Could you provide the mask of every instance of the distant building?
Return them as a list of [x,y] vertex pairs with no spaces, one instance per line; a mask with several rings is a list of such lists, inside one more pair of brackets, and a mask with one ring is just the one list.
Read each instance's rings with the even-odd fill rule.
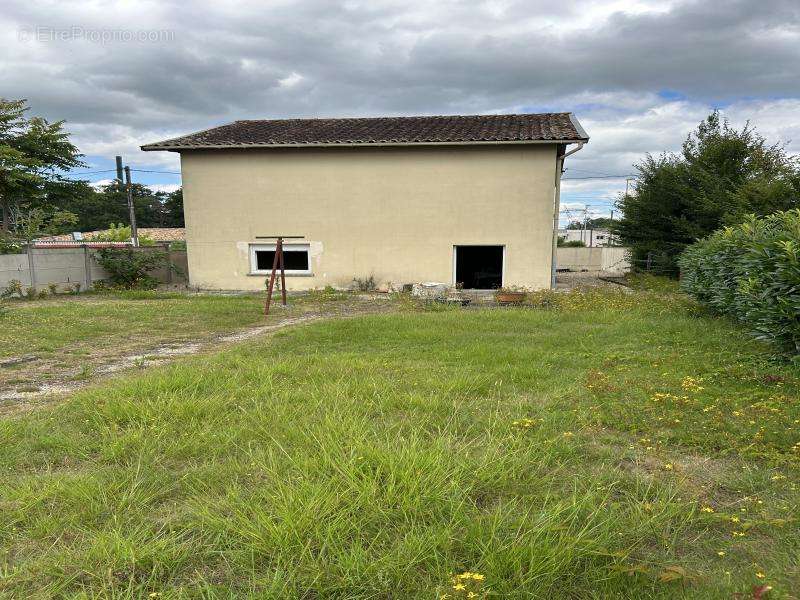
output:
[[598,247],[618,245],[613,235],[606,229],[558,229],[558,236],[566,241],[580,241],[584,243],[586,247]]
[[[146,228],[138,228],[138,232],[139,236],[149,238],[156,242],[162,242],[185,241],[185,228]],[[55,242],[65,242],[90,241],[99,235],[106,234],[110,230],[96,230],[98,231],[80,232],[74,232],[70,234],[66,234],[38,237],[36,242],[50,243]]]

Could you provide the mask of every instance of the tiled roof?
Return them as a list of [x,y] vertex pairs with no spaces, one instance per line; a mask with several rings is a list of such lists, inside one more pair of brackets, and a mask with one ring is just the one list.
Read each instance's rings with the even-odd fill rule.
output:
[[242,120],[184,136],[141,146],[144,151],[264,147],[362,145],[453,144],[558,142],[575,142],[588,140],[588,136],[571,113],[533,114],[359,118],[259,120]]
[[[157,242],[176,241],[185,241],[185,228],[138,228],[138,235],[149,238]],[[73,234],[62,234],[61,235],[45,236],[37,239],[36,242],[46,242],[73,241]],[[107,233],[108,230],[101,230],[97,231],[83,232],[83,239],[88,241],[103,233]]]

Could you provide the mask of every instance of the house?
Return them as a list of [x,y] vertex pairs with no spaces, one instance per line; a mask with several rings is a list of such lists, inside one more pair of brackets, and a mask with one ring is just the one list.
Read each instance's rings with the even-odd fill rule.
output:
[[586,247],[600,247],[616,245],[616,241],[608,229],[559,229],[558,236],[566,242],[571,242],[578,241],[583,242]]
[[[162,228],[138,228],[138,232],[139,236],[148,238],[156,242],[173,242],[185,240],[185,229],[180,227]],[[37,238],[36,242],[50,243],[57,242],[83,242],[90,241],[109,232],[109,229],[84,232],[76,232],[69,234],[64,234],[48,236]]]
[[581,148],[589,138],[571,113],[322,119],[244,120],[141,147],[144,151],[177,151],[181,157],[190,285],[206,289],[261,290],[273,263],[276,236],[299,236],[285,241],[286,289],[303,290],[332,286],[342,288],[370,276],[387,288],[431,280],[480,290],[512,285],[543,289],[551,285],[559,206],[559,183],[565,157]]

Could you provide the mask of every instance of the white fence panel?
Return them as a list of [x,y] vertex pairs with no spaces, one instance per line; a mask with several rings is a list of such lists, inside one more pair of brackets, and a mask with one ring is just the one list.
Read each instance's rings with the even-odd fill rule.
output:
[[629,252],[628,248],[616,247],[559,247],[556,252],[557,268],[579,272],[583,271],[626,272],[630,270]]

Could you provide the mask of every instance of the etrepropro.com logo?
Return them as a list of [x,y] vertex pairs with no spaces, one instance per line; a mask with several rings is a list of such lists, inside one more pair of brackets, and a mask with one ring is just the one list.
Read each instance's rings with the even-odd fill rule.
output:
[[34,41],[39,42],[61,42],[81,40],[102,45],[116,43],[151,43],[172,42],[175,38],[175,30],[144,30],[100,28],[88,28],[80,26],[61,27],[41,26],[30,28],[22,28],[18,30],[18,40],[22,42]]

